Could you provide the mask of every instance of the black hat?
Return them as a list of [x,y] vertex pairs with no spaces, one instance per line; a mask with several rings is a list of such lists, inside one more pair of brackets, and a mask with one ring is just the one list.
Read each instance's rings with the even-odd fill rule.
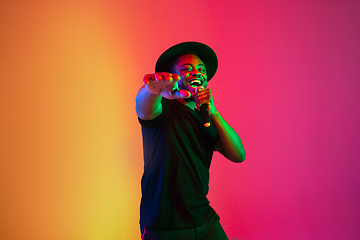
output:
[[198,42],[183,42],[173,46],[165,51],[158,59],[155,68],[155,72],[171,72],[171,66],[174,59],[176,57],[181,53],[185,51],[195,51],[198,56],[204,63],[206,68],[208,81],[215,75],[218,65],[218,60],[216,55],[214,51],[208,46],[202,43]]

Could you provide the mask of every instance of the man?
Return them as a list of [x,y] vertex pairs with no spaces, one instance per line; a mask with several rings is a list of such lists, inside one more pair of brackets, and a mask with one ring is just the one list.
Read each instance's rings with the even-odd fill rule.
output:
[[[189,240],[194,239],[228,239],[219,222],[219,217],[210,206],[207,198],[209,179],[209,169],[214,149],[233,162],[242,162],[245,158],[245,152],[241,140],[238,135],[222,117],[215,108],[211,90],[206,87],[208,83],[214,75],[217,69],[218,63],[217,57],[214,51],[206,45],[198,42],[183,42],[170,48],[163,53],[157,61],[154,74],[147,74],[143,80],[144,85],[139,91],[136,98],[136,110],[143,132],[144,172],[141,183],[142,189],[142,197],[140,209],[140,226],[142,239],[168,239],[172,240],[181,239]],[[204,126],[202,116],[199,109],[201,105],[206,105],[210,119],[210,127]]]

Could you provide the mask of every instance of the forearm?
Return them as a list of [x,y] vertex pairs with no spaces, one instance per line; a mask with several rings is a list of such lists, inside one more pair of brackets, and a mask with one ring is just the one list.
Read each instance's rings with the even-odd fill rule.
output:
[[161,103],[162,97],[158,94],[154,94],[148,91],[146,87],[144,85],[139,91],[136,97],[136,112],[139,118],[143,119],[144,120],[149,120],[153,119],[159,115],[161,114],[162,108]]
[[224,120],[220,114],[216,111],[215,113],[210,116],[213,120],[220,136],[220,140],[221,146],[218,147],[220,151],[225,157],[234,162],[240,162],[244,161],[246,154],[241,140],[239,136],[231,126]]

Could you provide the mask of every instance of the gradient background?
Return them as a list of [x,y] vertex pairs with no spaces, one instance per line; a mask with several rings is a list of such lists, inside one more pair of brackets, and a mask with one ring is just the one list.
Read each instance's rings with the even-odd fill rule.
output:
[[239,134],[247,152],[247,158],[243,164],[235,164],[216,154],[212,164],[209,200],[221,217],[221,222],[230,239],[254,240],[259,239],[281,240],[326,239],[360,239],[360,75],[360,2],[356,0],[245,0],[221,1],[210,0],[194,1],[137,0],[121,1],[11,1],[1,0],[0,5],[0,240],[105,240],[140,239],[138,221],[139,217],[140,183],[143,165],[141,133],[135,112],[135,96],[146,73],[152,73],[158,56],[167,48],[182,41],[201,41],[211,46],[219,57],[219,70],[208,86],[213,90],[216,108]]

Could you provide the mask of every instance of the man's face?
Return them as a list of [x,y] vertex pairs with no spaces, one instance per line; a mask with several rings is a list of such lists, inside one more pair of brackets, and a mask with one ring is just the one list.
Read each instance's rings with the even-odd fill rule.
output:
[[186,90],[191,93],[195,92],[195,89],[200,86],[206,89],[207,83],[207,75],[205,66],[203,62],[200,58],[195,55],[191,54],[187,54],[178,58],[176,62],[173,67],[173,72],[179,75],[181,79],[178,83],[180,89]]

